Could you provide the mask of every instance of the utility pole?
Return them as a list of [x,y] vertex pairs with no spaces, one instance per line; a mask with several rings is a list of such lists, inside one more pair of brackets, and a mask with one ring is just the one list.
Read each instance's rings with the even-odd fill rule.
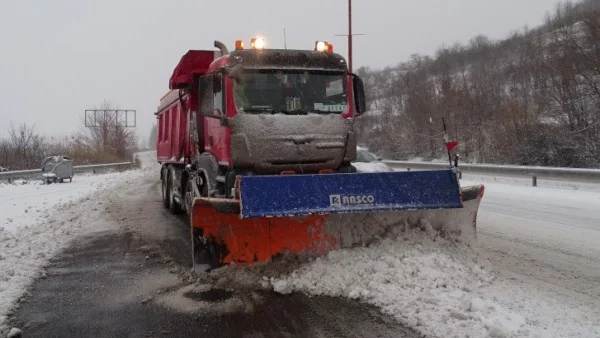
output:
[[348,64],[349,72],[352,72],[353,68],[353,36],[362,35],[366,35],[364,34],[353,34],[352,31],[352,0],[348,0],[348,34],[338,34],[335,36],[347,36],[348,38]]
[[353,40],[352,29],[352,0],[348,0],[348,48],[349,68],[349,72],[352,72],[352,64],[353,66],[352,57],[352,44]]

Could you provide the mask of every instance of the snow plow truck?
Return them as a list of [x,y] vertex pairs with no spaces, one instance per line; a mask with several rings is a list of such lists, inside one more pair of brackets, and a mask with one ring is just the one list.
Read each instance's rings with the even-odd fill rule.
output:
[[352,164],[356,157],[357,143],[353,125],[355,118],[366,112],[365,92],[361,78],[349,72],[345,59],[334,51],[331,44],[319,40],[311,50],[266,49],[264,38],[253,38],[248,49],[238,39],[232,52],[222,43],[215,40],[215,50],[189,50],[181,59],[169,80],[169,92],[162,97],[156,115],[158,121],[157,159],[161,166],[160,176],[163,205],[175,214],[186,212],[190,220],[194,269],[212,269],[224,264],[264,262],[284,252],[318,254],[334,249],[364,244],[383,236],[397,226],[417,226],[465,241],[474,240],[477,211],[483,192],[483,186],[460,187],[455,169],[449,166],[447,170],[373,173],[357,173]]

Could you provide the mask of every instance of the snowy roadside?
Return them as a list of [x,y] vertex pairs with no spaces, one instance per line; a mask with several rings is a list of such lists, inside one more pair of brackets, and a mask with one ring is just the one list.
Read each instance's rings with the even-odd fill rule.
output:
[[474,250],[438,238],[434,241],[420,230],[408,230],[399,238],[390,238],[370,247],[338,250],[301,267],[287,276],[270,280],[274,290],[280,293],[302,292],[312,295],[323,295],[356,299],[379,307],[381,311],[424,334],[433,337],[600,337],[600,310],[592,303],[570,302],[567,297],[537,286],[499,277],[489,263]]
[[[565,253],[571,253],[600,260],[600,197],[600,191],[568,190],[557,188],[547,188],[489,183],[484,183],[486,188],[479,212],[477,226],[479,234],[512,238],[520,242],[528,242],[535,246],[548,248]],[[462,184],[479,184],[481,181],[463,181]]]
[[0,224],[6,232],[41,222],[54,213],[61,213],[66,205],[103,188],[112,183],[121,179],[123,173],[116,172],[96,175],[90,174],[77,175],[71,183],[60,183],[47,185],[39,180],[18,180],[12,183],[0,183]]
[[0,225],[0,332],[6,322],[7,316],[17,305],[18,300],[36,278],[44,277],[43,268],[54,255],[58,253],[79,236],[110,229],[113,225],[103,220],[102,214],[112,212],[108,207],[110,201],[120,194],[126,193],[129,186],[146,175],[156,175],[152,169],[142,169],[117,173],[89,176],[77,176],[72,183],[56,184],[44,186],[33,183],[22,185],[0,185]]
[[[472,173],[463,173],[461,184],[464,185],[463,181],[467,182],[476,182],[480,184],[500,184],[516,186],[532,187],[532,178],[528,176],[508,176]],[[600,192],[600,182],[586,181],[582,180],[578,181],[562,179],[557,179],[543,178],[537,177],[537,186],[540,188],[545,188],[580,191],[596,192]]]
[[600,217],[600,194],[592,189],[568,190],[562,188],[542,188],[464,180],[463,185],[485,183],[486,191],[478,215],[478,248],[470,249],[440,240],[433,241],[423,232],[411,230],[399,239],[387,239],[374,246],[333,252],[302,267],[284,277],[271,280],[274,289],[280,293],[301,292],[313,295],[341,296],[356,299],[377,306],[385,313],[429,336],[440,337],[600,337]]

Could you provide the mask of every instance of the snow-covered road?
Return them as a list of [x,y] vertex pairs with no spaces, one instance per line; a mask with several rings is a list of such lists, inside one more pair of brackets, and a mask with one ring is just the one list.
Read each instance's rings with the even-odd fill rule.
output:
[[528,187],[526,179],[480,177],[462,181],[463,185],[486,184],[486,191],[478,216],[478,241],[476,250],[470,251],[444,241],[431,241],[425,233],[407,231],[399,238],[388,240],[371,247],[337,251],[298,269],[288,277],[272,280],[275,290],[284,293],[299,291],[311,294],[350,297],[372,304],[428,336],[449,337],[600,337],[600,192],[594,184],[578,184],[570,182],[548,182],[545,187]]
[[[503,178],[487,176],[465,176],[462,185],[483,183],[487,187],[478,218],[478,243],[475,251],[431,236],[426,233],[413,229],[369,247],[337,251],[304,265],[288,276],[277,276],[270,281],[276,291],[283,293],[298,291],[319,295],[342,296],[371,304],[416,330],[434,337],[600,337],[600,184],[564,182],[541,182],[541,187],[531,188],[527,179]],[[134,199],[141,194],[131,189],[131,184],[158,179],[158,170],[151,152],[142,155],[142,161],[147,167],[142,170],[98,176],[78,176],[74,182],[47,186],[35,184],[0,186],[0,319],[0,327],[7,312],[36,276],[44,275],[41,268],[45,262],[67,245],[70,240],[106,225],[99,215],[114,212],[109,202],[124,194]],[[160,233],[161,221],[149,230]],[[128,214],[120,219],[137,219]]]
[[101,213],[111,211],[104,209],[104,203],[111,198],[111,194],[127,190],[131,183],[148,172],[141,170],[133,170],[120,173],[112,173],[96,175],[76,175],[71,183],[43,185],[35,181],[26,183],[0,184],[0,332],[5,322],[6,316],[36,277],[44,276],[43,268],[52,257],[63,249],[73,240],[84,234],[105,229],[107,225],[97,216]]
[[582,294],[600,298],[600,192],[586,191],[570,189],[539,188],[483,182],[486,186],[486,193],[481,205],[478,220],[478,241],[482,254],[486,255],[496,264],[500,271],[509,271],[557,285]]
[[487,257],[499,275],[498,282],[488,290],[495,298],[509,300],[501,303],[517,306],[526,317],[541,324],[533,332],[543,333],[550,337],[565,336],[600,337],[600,255],[600,192],[595,185],[586,183],[562,182],[562,188],[533,187],[516,184],[506,184],[490,183],[485,177],[475,182],[486,184],[486,194],[481,206],[478,221],[478,241],[480,255]]

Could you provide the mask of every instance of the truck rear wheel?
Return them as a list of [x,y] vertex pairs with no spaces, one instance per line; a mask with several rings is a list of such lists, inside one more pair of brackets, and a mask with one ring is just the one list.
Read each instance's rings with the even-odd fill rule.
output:
[[169,198],[170,194],[168,180],[168,171],[164,169],[161,171],[163,171],[161,177],[161,187],[162,199],[164,208],[169,209],[170,207],[170,200]]

